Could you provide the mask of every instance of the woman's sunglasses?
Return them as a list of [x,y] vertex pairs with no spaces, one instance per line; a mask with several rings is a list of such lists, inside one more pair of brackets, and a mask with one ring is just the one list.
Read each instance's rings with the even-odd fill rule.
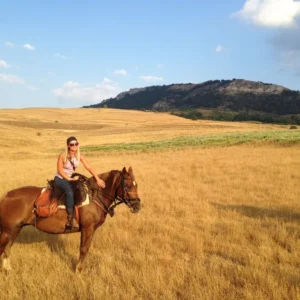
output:
[[69,144],[70,148],[72,146],[78,146],[80,144],[77,142],[75,143],[71,143]]

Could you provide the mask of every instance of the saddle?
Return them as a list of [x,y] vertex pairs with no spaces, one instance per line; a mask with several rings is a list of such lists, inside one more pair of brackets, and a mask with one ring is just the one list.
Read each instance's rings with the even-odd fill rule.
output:
[[[48,180],[48,184],[46,188],[45,187],[35,201],[34,206],[34,210],[39,217],[49,217],[53,215],[57,212],[59,205],[65,205],[65,193],[61,191],[61,189],[55,184],[54,180]],[[71,182],[71,185],[74,193],[75,207],[76,215],[77,213],[77,207],[82,204],[82,203],[86,198],[88,194],[89,196],[88,178],[78,173],[74,173],[72,177],[77,176],[79,177],[79,179]]]

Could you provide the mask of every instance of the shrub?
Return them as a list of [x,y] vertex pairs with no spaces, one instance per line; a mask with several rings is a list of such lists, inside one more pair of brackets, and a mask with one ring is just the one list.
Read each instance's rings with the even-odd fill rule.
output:
[[194,120],[203,119],[203,117],[202,113],[196,110],[185,110],[187,111],[172,112],[171,114],[181,117]]

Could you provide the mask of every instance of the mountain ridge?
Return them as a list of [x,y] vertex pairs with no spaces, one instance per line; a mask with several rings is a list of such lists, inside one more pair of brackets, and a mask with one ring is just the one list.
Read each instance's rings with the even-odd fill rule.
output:
[[296,114],[300,113],[300,95],[299,91],[294,91],[283,86],[257,81],[253,81],[242,79],[233,79],[231,80],[212,80],[201,83],[185,83],[156,86],[152,86],[140,88],[134,88],[121,93],[114,98],[106,99],[100,103],[83,107],[105,107],[125,109],[133,109],[163,111],[167,111],[187,109],[209,108],[236,111],[258,111],[282,115],[289,114]]

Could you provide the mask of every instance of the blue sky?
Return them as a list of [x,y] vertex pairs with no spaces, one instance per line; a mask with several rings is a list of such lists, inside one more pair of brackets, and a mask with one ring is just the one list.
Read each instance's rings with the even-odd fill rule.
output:
[[300,91],[300,2],[292,0],[283,0],[175,1],[141,1],[55,1],[0,1],[0,108],[45,107],[76,107],[98,103],[121,92],[131,88],[176,83],[199,83],[207,80],[240,78],[278,84]]

